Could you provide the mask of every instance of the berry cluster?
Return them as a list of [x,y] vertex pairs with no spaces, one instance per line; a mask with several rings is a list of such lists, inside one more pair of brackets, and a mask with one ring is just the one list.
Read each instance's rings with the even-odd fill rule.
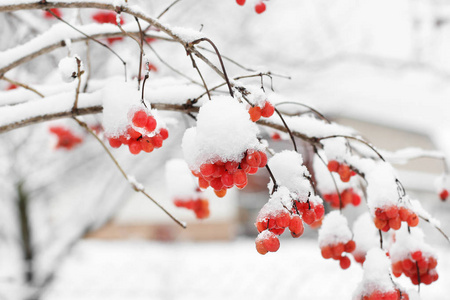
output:
[[447,189],[443,189],[440,193],[439,196],[442,201],[446,201],[449,196],[449,191]]
[[418,285],[419,283],[430,284],[438,279],[438,274],[436,271],[437,261],[435,257],[431,255],[427,257],[423,255],[422,251],[419,250],[409,254],[405,259],[396,261],[392,263],[392,272],[395,277],[400,277],[403,272],[407,277],[409,277],[414,285]]
[[[117,14],[115,12],[105,11],[100,11],[98,12],[92,16],[92,19],[96,22],[102,24],[106,23],[113,24],[117,24],[116,19]],[[117,41],[120,41],[124,38],[120,37],[117,37],[113,38],[107,38],[107,40],[110,45]],[[124,23],[123,19],[120,19],[120,25],[123,25]]]
[[268,101],[264,102],[264,106],[261,108],[260,106],[254,105],[256,106],[251,106],[248,111],[250,115],[250,119],[254,122],[258,121],[261,117],[263,117],[267,118],[273,115],[275,109],[273,105],[269,102]]
[[275,252],[279,249],[280,245],[280,242],[276,234],[271,231],[267,230],[265,230],[258,234],[258,235],[255,241],[256,246],[256,250],[261,254],[263,255],[267,253],[268,252]]
[[193,171],[194,176],[198,177],[199,188],[205,189],[211,186],[218,197],[225,197],[227,189],[234,187],[235,186],[242,190],[247,184],[247,174],[255,174],[258,170],[258,168],[262,168],[266,166],[267,162],[267,155],[262,151],[258,151],[250,149],[245,152],[244,158],[240,162],[236,161],[226,161],[218,160],[212,163],[205,163],[201,165],[199,171]]
[[210,214],[209,206],[209,202],[207,199],[203,199],[199,198],[201,199],[191,199],[187,200],[183,199],[174,199],[174,203],[176,207],[180,207],[185,208],[191,210],[193,210],[198,220],[199,219],[203,219],[208,218]]
[[[263,13],[266,9],[266,5],[261,1],[255,5],[255,11],[258,15],[259,14]],[[243,6],[245,4],[246,0],[236,0],[236,3],[241,6]]]
[[353,188],[349,188],[347,189],[346,189],[340,194],[340,199],[338,193],[331,194],[327,194],[323,195],[323,199],[330,204],[332,208],[340,208],[341,204],[340,200],[341,198],[342,202],[342,209],[350,203],[357,207],[361,202],[361,199],[359,195],[353,191]]
[[315,224],[313,223],[318,222],[323,218],[325,211],[323,204],[319,203],[320,204],[315,204],[309,201],[303,202],[302,202],[295,200],[293,210],[292,208],[293,213],[296,213],[302,216],[303,221],[307,224],[310,225]]
[[49,128],[49,131],[54,134],[58,137],[58,141],[55,147],[56,149],[63,148],[67,150],[71,150],[72,149],[79,144],[82,143],[83,139],[73,134],[70,130],[60,126],[53,126]]
[[[62,17],[62,13],[60,9],[56,8],[53,8],[49,10],[56,15],[56,16],[60,18]],[[50,12],[46,10],[44,13],[44,18],[49,19],[55,18]]]
[[375,290],[370,293],[371,294],[366,294],[359,299],[366,300],[409,300],[409,297],[407,293],[398,289],[393,289],[395,290],[384,292],[383,292],[379,290]]
[[328,164],[328,169],[330,172],[334,172],[338,173],[342,182],[349,182],[351,177],[357,174],[349,168],[351,167],[345,163],[339,163],[339,162],[335,160],[331,160]]
[[279,211],[267,213],[262,210],[259,214],[256,221],[255,225],[257,229],[260,233],[266,230],[272,232],[276,235],[281,235],[287,227],[291,231],[291,235],[296,238],[301,236],[304,232],[304,228],[302,220],[300,216],[296,214],[291,215],[286,211]]
[[350,267],[351,263],[350,258],[344,254],[346,253],[350,253],[354,251],[356,247],[356,243],[352,240],[347,241],[349,242],[343,243],[339,243],[323,245],[321,247],[321,253],[323,257],[323,258],[328,259],[332,258],[332,259],[341,261],[340,262],[340,266],[342,269],[346,269]]
[[128,126],[125,134],[123,134],[117,137],[108,137],[110,146],[114,148],[118,148],[123,144],[128,146],[131,153],[136,155],[143,151],[148,153],[152,152],[156,148],[160,148],[165,140],[168,138],[168,130],[165,128],[160,128],[158,132],[154,132],[157,126],[157,122],[155,118],[144,110],[140,109],[132,114],[131,121],[132,125],[140,129],[140,131],[135,130],[132,126]]
[[403,207],[398,207],[394,205],[392,206],[387,206],[380,208],[375,208],[375,217],[374,221],[376,228],[386,232],[390,229],[396,230],[400,229],[402,221],[407,222],[408,226],[413,227],[417,226],[419,222],[418,216],[413,212],[407,208]]

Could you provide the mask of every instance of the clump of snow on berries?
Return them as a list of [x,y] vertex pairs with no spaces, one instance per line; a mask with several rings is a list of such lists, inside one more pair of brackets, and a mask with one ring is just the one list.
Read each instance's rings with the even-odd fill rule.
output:
[[256,136],[258,132],[257,126],[249,120],[248,114],[244,106],[234,99],[226,96],[218,96],[204,104],[200,109],[197,118],[197,127],[189,128],[185,133],[182,142],[183,153],[188,164],[191,170],[198,171],[201,165],[206,162],[212,163],[218,160],[225,161],[241,161],[248,149],[259,150],[264,150]]
[[[77,78],[78,71],[78,67],[77,58],[79,61],[79,57],[75,55],[76,56],[71,56],[61,59],[58,65],[58,67],[61,77],[64,82],[71,82],[75,79]],[[80,72],[84,71],[84,67],[80,59]]]
[[407,226],[402,226],[402,228],[395,233],[395,241],[389,250],[390,256],[393,261],[403,260],[405,258],[411,253],[421,250],[423,256],[436,256],[436,254],[432,247],[425,243],[423,230],[417,227],[413,228],[409,228],[409,232]]
[[322,226],[319,231],[318,241],[320,247],[332,244],[342,243],[346,243],[352,239],[352,233],[349,229],[347,219],[341,214],[337,211],[332,211],[325,216],[322,222]]
[[[277,186],[284,186],[288,188],[290,192],[296,193],[300,198],[307,198],[309,193],[311,192],[311,187],[310,183],[306,177],[310,176],[309,172],[303,164],[303,160],[302,155],[294,151],[285,150],[276,154],[271,158],[269,159],[268,164],[276,180]],[[270,192],[273,188],[273,182],[271,179],[268,186]]]
[[370,295],[375,292],[386,293],[394,290],[394,286],[390,276],[390,261],[385,252],[378,248],[374,248],[369,250],[366,256],[366,259],[363,265],[364,272],[362,281],[359,285],[354,294],[353,299],[360,299],[366,295]]
[[371,171],[365,174],[368,185],[367,188],[367,195],[368,205],[371,211],[372,215],[375,215],[376,208],[380,208],[390,206],[396,206],[398,202],[399,198],[399,193],[398,189],[399,187],[396,183],[396,179],[395,172],[391,165],[387,164],[388,163],[379,162]]
[[105,135],[117,137],[125,133],[128,125],[129,125],[128,113],[131,108],[138,109],[140,106],[139,100],[141,97],[134,84],[117,80],[113,80],[103,89],[103,126],[105,130]]
[[352,253],[356,261],[362,264],[365,260],[366,253],[371,249],[377,247],[379,244],[379,239],[378,232],[372,221],[371,215],[367,212],[358,217],[353,224],[352,229],[354,235],[353,238],[356,244],[356,247],[353,253]]
[[177,197],[182,198],[193,198],[197,197],[202,193],[197,191],[197,185],[195,180],[185,161],[182,159],[172,159],[167,161],[165,167],[165,176],[167,188],[168,193],[171,198]]

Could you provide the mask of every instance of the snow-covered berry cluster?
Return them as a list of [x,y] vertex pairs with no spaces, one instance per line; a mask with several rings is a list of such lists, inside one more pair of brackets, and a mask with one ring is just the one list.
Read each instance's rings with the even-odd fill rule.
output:
[[413,284],[417,285],[423,283],[428,285],[437,280],[439,276],[436,270],[437,262],[436,256],[432,248],[424,242],[424,234],[420,228],[410,228],[409,232],[404,225],[395,235],[395,241],[391,246],[389,251],[392,263],[392,272],[395,277],[399,277],[403,274],[410,278]]
[[142,151],[149,153],[153,151],[156,148],[162,147],[163,141],[167,139],[169,135],[168,131],[165,127],[160,127],[158,132],[155,131],[157,127],[157,122],[154,116],[150,112],[149,110],[143,109],[136,110],[132,110],[130,113],[131,124],[127,128],[125,132],[117,136],[111,136],[107,137],[109,141],[110,146],[114,148],[118,148],[122,145],[128,145],[130,153],[137,155]]
[[267,118],[272,116],[275,110],[274,106],[268,101],[264,101],[266,102],[263,102],[262,106],[255,105],[250,107],[248,110],[250,117],[250,119],[254,122],[258,121],[261,117],[263,117]]
[[391,280],[389,269],[389,259],[384,251],[380,249],[374,248],[367,253],[367,258],[363,265],[364,271],[363,279],[354,294],[353,299],[358,300],[364,299],[365,300],[409,300],[409,295]]
[[55,146],[55,149],[63,149],[70,150],[77,146],[78,145],[83,142],[83,138],[73,134],[71,130],[63,127],[61,126],[50,126],[49,131],[57,136],[58,140]]
[[227,161],[219,160],[209,163],[205,163],[200,166],[199,172],[193,171],[194,176],[198,177],[199,188],[205,189],[209,187],[213,188],[215,193],[218,197],[222,197],[226,195],[226,190],[235,186],[240,189],[242,189],[246,186],[248,181],[247,174],[255,174],[258,170],[258,168],[262,168],[266,166],[267,161],[267,157],[264,152],[250,149],[245,152],[243,159],[240,161]]
[[347,188],[340,193],[340,196],[338,193],[326,194],[323,195],[323,199],[327,202],[329,203],[332,208],[341,208],[341,204],[344,209],[347,205],[351,204],[354,206],[358,206],[361,202],[361,198],[359,194],[355,192],[353,188]]
[[319,244],[322,256],[326,259],[330,259],[339,260],[341,269],[348,269],[351,263],[349,258],[346,254],[354,251],[356,247],[355,243],[352,239],[352,234],[348,226],[347,219],[337,211],[332,211],[325,216],[321,227],[319,231]]
[[374,222],[376,227],[381,230],[385,232],[389,231],[389,229],[398,230],[401,226],[401,222],[406,222],[410,227],[414,227],[418,225],[419,219],[417,215],[411,210],[405,207],[401,206],[391,205],[392,206],[375,207],[375,215]]

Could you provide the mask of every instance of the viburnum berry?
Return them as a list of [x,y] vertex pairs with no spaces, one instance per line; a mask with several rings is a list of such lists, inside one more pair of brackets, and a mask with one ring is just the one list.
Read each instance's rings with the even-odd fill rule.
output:
[[449,193],[447,189],[443,189],[440,193],[439,196],[442,201],[446,201],[449,196]]
[[249,111],[248,111],[250,115],[250,119],[254,122],[258,121],[261,117],[261,108],[258,106],[252,106],[254,107],[250,107]]
[[255,6],[255,11],[258,15],[259,14],[263,13],[266,9],[266,6],[262,1],[258,3]]
[[303,234],[304,230],[303,222],[299,215],[293,215],[290,221],[289,228],[292,237],[297,238],[301,236]]
[[246,0],[236,0],[236,3],[241,6],[243,6],[245,4]]
[[[92,16],[92,19],[96,22],[102,24],[106,23],[113,24],[117,24],[117,23],[116,19],[117,15],[115,12],[105,11],[99,11]],[[114,43],[116,41],[120,41],[124,38],[120,37],[116,37],[114,38],[108,38],[107,40],[110,45]],[[121,17],[120,21],[120,25],[123,25],[124,23],[123,19]]]
[[[58,17],[60,18],[62,17],[62,13],[60,9],[56,8],[51,8],[53,9],[49,9],[50,11]],[[47,9],[44,13],[44,18],[48,19],[55,18]]]
[[255,241],[256,246],[257,250],[260,254],[265,254],[268,252],[276,252],[279,248],[280,246],[280,242],[277,236],[277,235],[270,231],[266,230],[260,233],[259,233]]
[[331,172],[335,172],[337,173],[339,169],[339,165],[341,165],[336,160],[332,160],[330,161],[329,161],[327,166],[329,171]]
[[128,118],[130,124],[126,128],[125,133],[117,136],[106,135],[111,147],[118,148],[122,145],[128,145],[130,153],[137,155],[142,151],[148,153],[152,152],[155,148],[159,148],[163,146],[163,141],[168,138],[169,133],[167,129],[161,126],[156,132],[157,124],[155,117],[145,109],[139,109],[137,110],[133,110],[129,113]]
[[402,221],[407,222],[408,226],[413,227],[417,226],[419,221],[418,217],[415,213],[408,209],[404,207],[399,207],[395,206],[387,206],[380,208],[379,207],[375,209],[375,214],[374,223],[376,228],[386,232],[390,229],[396,230],[400,229]]
[[51,126],[49,129],[50,132],[56,135],[58,139],[57,143],[55,147],[57,149],[64,148],[62,149],[70,150],[72,149],[79,144],[84,140],[80,137],[73,134],[70,130],[60,126]]
[[266,101],[262,109],[261,110],[261,116],[267,118],[273,115],[275,110],[274,106],[270,103],[271,102]]
[[209,200],[200,198],[196,199],[181,199],[175,198],[174,201],[175,206],[180,207],[187,208],[185,209],[193,210],[198,220],[199,219],[203,219],[208,218],[210,214],[209,205]]
[[357,206],[361,203],[361,199],[359,195],[360,194],[355,193],[352,187],[347,189],[343,190],[340,195],[340,198],[337,193],[331,194],[325,194],[324,193],[323,198],[326,202],[330,203],[331,207],[336,208],[344,208],[349,204],[353,204],[351,205]]

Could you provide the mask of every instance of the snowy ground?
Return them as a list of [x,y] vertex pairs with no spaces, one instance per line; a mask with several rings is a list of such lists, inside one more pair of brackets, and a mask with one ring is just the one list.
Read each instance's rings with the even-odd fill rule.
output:
[[[349,270],[341,270],[336,261],[327,261],[321,258],[316,241],[310,240],[283,240],[279,252],[261,256],[254,250],[254,241],[250,239],[242,239],[230,243],[222,242],[200,243],[162,243],[142,241],[125,241],[115,242],[83,241],[74,249],[72,254],[62,267],[52,286],[44,296],[42,300],[87,300],[102,299],[115,300],[130,299],[134,300],[147,299],[157,300],[182,299],[306,299],[312,300],[333,299],[351,299],[352,294],[362,275],[361,267],[353,262]],[[441,300],[448,299],[450,276],[450,247],[437,248],[439,255],[438,268],[440,279],[431,286],[421,286],[421,300]],[[414,287],[406,280],[401,280],[400,284],[409,289]]]

